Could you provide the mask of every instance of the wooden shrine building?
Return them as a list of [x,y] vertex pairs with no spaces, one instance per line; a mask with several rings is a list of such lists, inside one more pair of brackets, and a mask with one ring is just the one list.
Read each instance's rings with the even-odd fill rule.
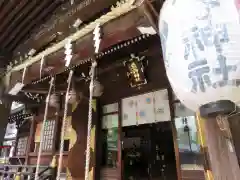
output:
[[[202,180],[207,179],[206,172],[209,168],[202,150],[204,146],[200,136],[201,132],[201,126],[196,115],[181,104],[175,97],[168,82],[162,58],[160,40],[158,34],[158,15],[163,2],[156,0],[93,0],[57,1],[48,0],[34,3],[36,1],[21,0],[20,4],[10,12],[9,19],[4,21],[0,26],[0,31],[7,29],[4,33],[0,35],[1,48],[6,48],[10,54],[9,58],[3,55],[4,66],[1,97],[3,102],[19,101],[25,104],[24,112],[20,112],[19,118],[15,115],[9,116],[11,120],[28,120],[18,131],[13,159],[19,158],[23,167],[34,166],[39,162],[41,166],[48,166],[54,158],[58,159],[59,155],[62,123],[65,113],[67,113],[65,131],[63,139],[63,168],[62,173],[65,179],[83,180],[84,177],[88,119],[90,73],[92,61],[97,60],[95,84],[95,91],[92,103],[92,118],[89,179],[115,180],[144,179]],[[94,30],[98,24],[100,28],[101,39],[99,52],[95,55],[94,48]],[[71,71],[73,72],[72,82],[69,87],[71,95],[76,97],[65,107],[65,95],[68,88],[68,78]],[[71,40],[71,53],[72,57],[69,66],[65,67],[66,45]],[[1,6],[7,12],[13,4],[8,3]],[[22,17],[25,17],[24,22],[16,25]],[[38,154],[40,147],[42,152],[38,161]],[[18,161],[13,161],[13,165],[19,165]],[[43,127],[44,114],[46,117],[46,121]],[[49,93],[50,101],[46,102]],[[50,90],[51,78],[53,86]],[[46,114],[46,106],[50,105]],[[0,10],[0,20],[3,14]],[[41,130],[43,135],[41,140]]]

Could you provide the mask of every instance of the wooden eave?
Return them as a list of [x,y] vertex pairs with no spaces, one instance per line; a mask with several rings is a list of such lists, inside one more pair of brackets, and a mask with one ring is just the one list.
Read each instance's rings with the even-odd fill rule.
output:
[[5,0],[0,1],[0,22],[1,20],[0,29],[0,41],[1,45],[0,52],[0,66],[5,68],[13,56],[13,52],[16,46],[23,43],[26,38],[31,34],[34,29],[38,29],[41,24],[45,23],[46,19],[48,19],[55,11],[57,9],[64,3],[67,3],[64,1],[60,1],[46,0],[42,1],[30,0],[11,0],[9,1]]
[[35,101],[28,98],[22,93],[18,95],[15,95],[5,94],[1,97],[1,101],[2,100],[5,102],[14,102],[12,101],[20,102],[24,104],[35,105],[40,104]]
[[[155,47],[159,47],[159,43],[160,44],[158,35],[147,35],[143,34],[134,38],[117,44],[102,52],[103,55],[97,59],[98,63],[96,75],[101,83],[103,78],[111,72],[121,69],[125,69],[117,81],[121,80],[123,83],[128,84],[127,76],[126,74],[126,70],[124,67],[123,61],[130,59],[130,54],[132,53],[139,56],[147,56],[152,53],[151,49],[155,46]],[[74,74],[73,76],[74,86],[74,90],[82,92],[86,97],[88,94],[89,76],[88,76],[91,63],[90,61],[86,63],[78,65],[73,67]],[[24,92],[28,92],[34,94],[38,93],[39,94],[47,94],[49,87],[49,83],[51,76],[48,76],[41,79],[38,79],[30,84],[25,85],[23,89]],[[65,71],[55,75],[55,83],[54,90],[55,88],[55,93],[62,94],[66,93],[67,84],[67,80],[69,75],[69,71]],[[82,74],[86,74],[86,77],[83,77]],[[111,82],[114,78],[113,76]]]
[[[150,12],[145,8],[146,4],[142,2],[142,4],[136,6],[125,13],[122,16],[112,20],[102,25],[103,37],[100,50],[101,52],[120,42],[128,40],[141,35],[141,33],[138,29],[138,27],[153,27],[154,25],[149,16]],[[74,54],[71,64],[72,66],[83,63],[87,62],[94,55],[93,38],[92,31],[89,31],[86,35],[76,41],[74,45]],[[65,64],[64,57],[64,48],[58,51],[49,55],[45,58],[46,63],[44,67],[47,71],[43,74],[46,76],[59,73],[65,71],[66,69],[64,65]],[[29,84],[34,80],[39,79],[40,71],[40,62],[38,61],[27,68],[26,75],[24,80],[24,84]],[[11,77],[10,88],[14,86],[16,82],[21,82],[22,74],[23,71],[12,71]],[[51,69],[49,70],[49,66]],[[101,53],[98,54],[101,55]]]
[[[76,0],[72,6],[69,2],[62,5],[55,14],[57,14],[49,19],[46,23],[41,25],[41,28],[37,30],[22,44],[17,47],[14,51],[14,57],[13,61],[19,61],[20,58],[24,58],[28,53],[32,49],[39,51],[42,47],[46,45],[46,44],[59,42],[72,33],[74,29],[73,25],[78,18],[83,22],[80,25],[80,27],[88,23],[90,19],[99,14],[103,14],[105,9],[111,7],[109,6],[115,5],[118,0],[103,0],[105,1],[97,0]],[[33,20],[31,24],[35,23]],[[14,46],[14,44],[11,45]]]

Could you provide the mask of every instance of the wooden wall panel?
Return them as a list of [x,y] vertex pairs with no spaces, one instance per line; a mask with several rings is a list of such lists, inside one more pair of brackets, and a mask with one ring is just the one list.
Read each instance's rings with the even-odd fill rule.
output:
[[[144,85],[139,88],[131,88],[128,81],[127,76],[127,71],[125,67],[124,66],[120,66],[112,69],[112,70],[102,74],[99,78],[99,81],[103,84],[104,88],[104,92],[100,100],[102,104],[108,104],[119,101],[119,100],[123,98],[140,94],[150,91],[162,89],[167,88],[169,87],[169,83],[166,75],[164,65],[161,59],[161,55],[159,49],[153,48],[154,49],[149,49],[149,51],[143,54],[146,56],[145,67],[145,70],[148,83]],[[148,62],[147,64],[146,62],[147,60]],[[130,54],[129,57],[130,59]]]

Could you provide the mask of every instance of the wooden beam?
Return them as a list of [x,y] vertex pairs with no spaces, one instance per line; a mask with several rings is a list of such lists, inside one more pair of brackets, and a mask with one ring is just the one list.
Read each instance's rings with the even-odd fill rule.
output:
[[28,2],[28,0],[24,0],[19,3],[21,4],[19,4],[15,7],[13,11],[10,12],[12,13],[9,13],[5,19],[4,19],[0,25],[0,33],[4,32],[2,31],[5,30],[7,25],[9,24],[7,23],[10,23],[13,19],[25,6]]
[[[41,7],[40,5],[34,10],[32,14],[28,16],[24,22],[23,21],[19,27],[18,25],[18,27],[13,34],[18,36],[12,39],[9,39],[7,43],[5,44],[3,44],[9,48],[9,49],[14,50],[14,49],[18,44],[26,35],[29,31],[30,32],[33,27],[42,24],[42,22],[46,16],[50,14],[50,12],[54,12],[54,10],[63,2],[59,1],[54,1],[53,3],[49,4],[50,3],[41,4]],[[44,10],[45,11],[41,12],[43,8]],[[25,28],[22,27],[25,26]],[[46,2],[48,1],[43,1]],[[28,23],[29,22],[31,23]]]
[[19,101],[25,104],[37,104],[36,101],[31,100],[26,97],[22,96],[14,95],[6,94],[5,93],[2,97],[3,100],[7,102]]
[[[42,25],[42,27],[37,34],[34,34],[27,40],[22,44],[17,47],[15,51],[18,52],[22,52],[23,55],[29,52],[27,52],[28,50],[32,48],[37,50],[42,48],[42,46],[48,42],[52,35],[58,33],[56,32],[61,32],[61,35],[59,35],[59,39],[57,40],[61,40],[68,36],[72,33],[73,29],[72,25],[73,25],[75,21],[79,18],[82,22],[82,23],[79,28],[84,25],[92,18],[97,14],[104,11],[106,7],[110,7],[111,5],[115,5],[118,0],[106,0],[102,1],[98,0],[75,0],[74,5],[75,6],[71,6],[69,2],[67,2],[61,6],[61,9],[57,9],[56,13],[57,13],[58,17],[56,18],[50,18],[46,23]],[[20,55],[16,54],[14,54],[18,57]]]
[[0,42],[4,42],[2,41],[7,37],[9,37],[10,33],[11,32],[15,29],[13,28],[16,28],[16,24],[19,24],[24,18],[34,7],[35,6],[37,5],[37,1],[30,1],[21,12],[21,14],[16,17],[7,27],[4,31],[4,32],[0,34]]
[[152,26],[155,30],[157,33],[158,29],[158,21],[157,21],[158,19],[155,13],[156,13],[154,9],[151,4],[148,0],[147,0],[143,2],[145,3],[141,6],[141,8],[142,10],[150,22]]
[[0,20],[2,23],[3,19],[9,18],[8,17],[9,10],[10,12],[11,10],[16,4],[16,0],[12,0],[8,2],[0,12]]
[[[120,43],[120,41],[125,41],[141,35],[136,26],[150,26],[150,24],[146,17],[139,13],[138,9],[136,9],[126,14],[128,15],[121,17],[123,18],[116,19],[110,23],[106,24],[103,28],[104,33],[104,37],[101,44],[101,49],[107,49],[117,43]],[[80,40],[78,40],[74,47],[77,51],[72,60],[72,64],[79,64],[79,62],[90,57],[94,54],[94,48],[92,44],[92,38],[93,40],[92,34],[89,34]],[[64,60],[64,56],[63,51],[59,51],[48,58],[48,62],[55,68],[49,73],[54,74],[62,72],[65,68],[63,58]],[[40,63],[36,63],[31,66],[27,69],[30,69],[26,75],[26,81],[25,79],[26,84],[27,84],[39,78],[39,69]],[[12,74],[12,82],[14,82],[12,85],[17,81],[21,80],[21,72],[16,72]]]
[[6,1],[0,1],[0,10],[2,10],[4,5],[5,3],[6,5]]
[[[49,1],[45,0],[46,1],[41,1],[41,3],[37,5],[37,7],[32,10],[28,15],[28,16],[24,18],[20,24],[16,27],[8,38],[2,43],[3,47],[6,47],[12,40],[17,41],[22,38],[22,33],[26,33],[26,31],[29,31],[29,27],[33,25],[31,24],[33,23],[37,24],[39,20],[39,17],[46,11],[45,7],[46,9],[49,5]],[[59,1],[53,1],[57,4],[59,4],[61,2]],[[40,12],[43,11],[42,13]],[[55,4],[54,2],[53,4]],[[43,10],[44,8],[44,12]],[[30,21],[31,23],[29,23]],[[51,8],[51,5],[50,6]],[[11,46],[12,48],[12,45]]]
[[[92,32],[97,24],[99,23],[102,25],[106,24],[106,23],[119,17],[122,15],[124,15],[136,8],[138,7],[134,5],[129,1],[127,1],[124,5],[120,5],[120,6],[113,9],[114,10],[110,12],[93,22],[89,24],[82,29],[78,31],[72,35],[68,37],[62,41],[40,53],[36,56],[32,58],[27,60],[22,64],[15,67],[11,70],[11,72],[16,71],[23,69],[28,65],[28,66],[41,60],[41,59],[44,55],[46,57],[53,53],[60,50],[64,47],[66,40],[70,38],[72,41],[73,42],[77,41],[78,39],[83,37]],[[0,39],[1,41],[1,37]]]

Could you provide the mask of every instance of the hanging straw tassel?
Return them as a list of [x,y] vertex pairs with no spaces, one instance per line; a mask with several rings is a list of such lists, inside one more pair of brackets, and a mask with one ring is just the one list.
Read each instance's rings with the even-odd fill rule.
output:
[[34,180],[38,180],[40,178],[38,177],[39,171],[39,166],[41,157],[42,149],[43,140],[44,132],[45,123],[47,118],[49,105],[49,101],[51,92],[53,87],[54,77],[52,77],[50,83],[50,85],[48,93],[46,100],[46,104],[45,108],[44,117],[41,130],[40,137],[40,144],[38,153],[37,164],[36,169],[35,176]]
[[69,74],[68,81],[68,85],[65,98],[65,100],[64,115],[63,119],[61,131],[61,135],[60,152],[58,162],[58,167],[57,176],[56,180],[60,180],[60,176],[62,168],[63,148],[64,150],[64,141],[65,129],[67,122],[68,103],[69,99],[69,93],[72,79],[73,73],[73,71],[71,70]]

